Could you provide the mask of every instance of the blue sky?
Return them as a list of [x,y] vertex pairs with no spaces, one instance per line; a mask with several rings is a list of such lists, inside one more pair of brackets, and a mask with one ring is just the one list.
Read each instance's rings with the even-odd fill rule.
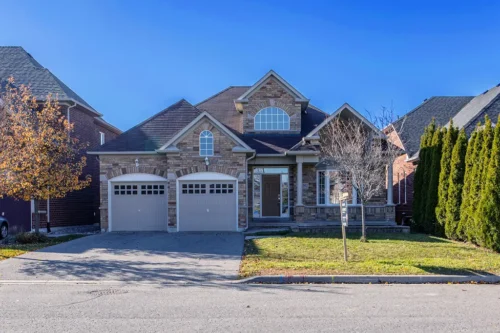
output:
[[1,1],[2,21],[0,44],[22,46],[100,112],[113,124],[125,130],[184,97],[194,104],[231,85],[251,85],[272,68],[321,108],[330,113],[346,101],[360,111],[377,112],[382,105],[388,106],[392,103],[397,114],[402,115],[432,95],[472,95],[481,93],[500,82],[500,21],[495,14],[500,12],[499,1],[308,1],[146,1],[108,0],[40,1]]

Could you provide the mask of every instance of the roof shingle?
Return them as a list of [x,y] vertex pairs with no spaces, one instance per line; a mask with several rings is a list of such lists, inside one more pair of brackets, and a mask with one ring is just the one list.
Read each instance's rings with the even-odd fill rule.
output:
[[421,137],[424,132],[425,127],[429,125],[430,121],[434,118],[437,125],[444,126],[474,97],[471,96],[435,96],[425,101],[417,107],[393,123],[393,125],[401,140],[408,157],[412,157],[419,150]]
[[12,76],[17,84],[29,85],[34,96],[39,100],[43,101],[49,93],[57,94],[59,101],[73,100],[96,112],[87,102],[72,90],[48,70],[42,66],[28,53],[22,47],[4,46],[0,46],[0,82],[5,82],[8,78]]

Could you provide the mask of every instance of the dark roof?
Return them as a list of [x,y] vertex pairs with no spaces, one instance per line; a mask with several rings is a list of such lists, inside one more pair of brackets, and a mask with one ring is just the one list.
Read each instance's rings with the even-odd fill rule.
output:
[[153,151],[159,148],[186,126],[202,112],[206,111],[224,125],[250,147],[261,154],[273,154],[282,153],[290,149],[325,119],[328,115],[314,106],[309,106],[302,115],[302,129],[300,134],[242,134],[243,115],[235,109],[234,100],[241,96],[250,87],[232,86],[193,106],[184,99],[171,106],[100,147],[97,151],[107,152],[120,151]]
[[197,104],[196,107],[201,111],[206,111],[209,113],[220,122],[237,133],[243,133],[243,117],[242,113],[238,112],[233,101],[244,94],[251,86],[230,86],[209,98]]
[[264,154],[269,154],[282,153],[290,149],[324,120],[329,115],[315,107],[310,105],[302,114],[302,126],[300,135],[296,134],[291,135],[265,134],[243,134],[243,114],[236,110],[234,100],[244,94],[251,86],[230,86],[224,90],[201,102],[196,105],[199,110],[208,112],[227,127],[248,145],[253,149],[257,149],[257,153]]
[[72,90],[48,70],[42,66],[28,53],[22,47],[0,46],[0,82],[5,82],[11,76],[13,76],[16,84],[22,84],[29,85],[34,96],[39,100],[43,101],[49,93],[57,94],[60,101],[65,101],[74,100],[83,105],[91,110],[95,111],[87,102]]
[[159,148],[166,143],[177,133],[185,127],[199,115],[200,111],[185,100],[183,99],[178,102],[170,106],[157,114],[125,132],[113,140],[101,146],[97,151],[105,152],[122,151],[153,151]]
[[420,139],[425,129],[434,117],[437,125],[444,126],[474,97],[470,96],[435,96],[425,101],[420,105],[393,123],[393,125],[399,136],[403,144],[405,150],[409,157],[418,152],[420,145]]
[[500,94],[498,94],[486,107],[482,109],[480,113],[479,113],[472,119],[468,123],[465,127],[466,134],[470,135],[473,131],[478,123],[480,122],[484,124],[484,117],[487,115],[491,120],[494,124],[498,124],[498,118],[500,114]]

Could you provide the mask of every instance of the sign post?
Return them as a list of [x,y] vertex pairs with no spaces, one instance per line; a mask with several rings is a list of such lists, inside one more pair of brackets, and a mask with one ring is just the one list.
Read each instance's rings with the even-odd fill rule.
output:
[[342,230],[343,243],[344,253],[344,259],[347,263],[348,259],[347,249],[346,236],[346,228],[348,225],[348,209],[347,204],[349,193],[347,192],[341,192],[340,195],[341,216]]

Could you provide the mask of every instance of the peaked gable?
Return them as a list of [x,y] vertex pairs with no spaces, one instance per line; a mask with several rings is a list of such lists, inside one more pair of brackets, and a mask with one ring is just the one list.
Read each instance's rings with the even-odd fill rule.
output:
[[362,121],[364,123],[375,132],[381,135],[383,135],[380,129],[379,129],[353,108],[347,103],[345,103],[328,117],[319,125],[309,133],[308,133],[306,137],[312,137],[318,134],[318,132],[335,118],[345,112],[351,114]]
[[172,137],[163,145],[157,151],[165,152],[172,151],[176,151],[175,145],[182,140],[182,138],[190,133],[190,131],[200,124],[206,119],[222,133],[234,142],[235,146],[239,146],[241,148],[240,151],[252,151],[252,149],[244,142],[221,123],[207,112],[203,112],[194,119],[181,130]]
[[263,85],[265,85],[268,80],[273,79],[280,85],[294,98],[296,103],[301,103],[303,110],[306,109],[309,102],[309,100],[296,89],[274,71],[272,69],[245,92],[234,101],[235,105],[239,111],[241,108],[241,104],[247,103],[249,98],[256,92],[261,89]]

